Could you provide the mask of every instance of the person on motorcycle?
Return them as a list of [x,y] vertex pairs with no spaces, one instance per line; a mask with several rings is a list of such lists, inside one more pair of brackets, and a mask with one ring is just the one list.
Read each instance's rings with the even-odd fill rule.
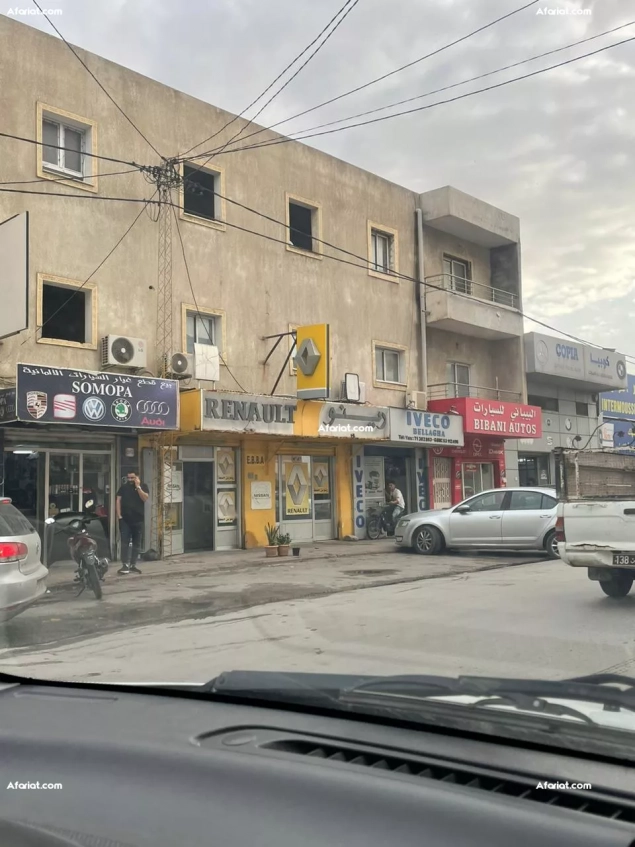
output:
[[402,492],[398,489],[393,481],[389,481],[387,488],[388,489],[387,496],[388,503],[386,510],[388,516],[394,526],[395,526],[399,518],[405,510],[405,501]]

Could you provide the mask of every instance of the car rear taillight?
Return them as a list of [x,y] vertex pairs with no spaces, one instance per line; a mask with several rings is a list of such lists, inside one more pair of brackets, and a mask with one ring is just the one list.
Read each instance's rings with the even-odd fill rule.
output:
[[566,542],[564,522],[564,517],[558,517],[556,522],[555,529],[555,536],[556,542],[560,543],[564,543]]
[[26,558],[28,554],[28,547],[24,543],[18,542],[0,542],[0,565],[20,561]]

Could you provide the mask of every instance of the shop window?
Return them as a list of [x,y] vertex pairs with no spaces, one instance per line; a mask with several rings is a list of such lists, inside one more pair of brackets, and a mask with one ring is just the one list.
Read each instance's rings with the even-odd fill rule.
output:
[[39,342],[44,343],[62,344],[96,349],[96,339],[97,333],[96,286],[92,283],[84,283],[53,277],[38,276],[37,301],[37,321],[40,332]]
[[589,416],[589,405],[586,403],[576,402],[576,416],[587,417]]
[[463,260],[454,258],[450,256],[443,256],[443,262],[444,284],[446,288],[465,294],[472,294],[471,273],[470,264]]
[[405,382],[405,354],[403,350],[387,347],[375,346],[375,377],[378,382],[390,383],[403,385]]
[[322,520],[326,521],[332,519],[332,499],[331,468],[329,459],[312,459],[312,484],[315,516],[315,520]]
[[528,395],[528,405],[536,406],[540,408],[544,411],[559,412],[559,402],[557,398],[544,397],[533,395]]
[[311,458],[307,456],[298,456],[296,457],[284,457],[281,462],[282,470],[282,522],[313,520],[313,493],[311,467]]
[[449,363],[448,370],[449,392],[451,397],[470,397],[470,365],[459,363]]

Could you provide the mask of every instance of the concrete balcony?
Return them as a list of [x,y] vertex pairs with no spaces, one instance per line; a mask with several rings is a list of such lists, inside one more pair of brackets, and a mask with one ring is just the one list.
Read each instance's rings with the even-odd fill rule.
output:
[[428,396],[430,400],[452,399],[465,397],[516,403],[522,402],[522,393],[494,387],[485,387],[452,383],[440,383],[428,386]]
[[450,186],[439,188],[419,195],[419,206],[422,210],[425,225],[462,239],[491,249],[518,243],[520,230],[519,219],[495,207]]
[[464,335],[492,340],[501,340],[523,336],[523,320],[519,310],[519,299],[518,294],[447,274],[440,275],[425,278],[426,288],[426,308],[428,326]]

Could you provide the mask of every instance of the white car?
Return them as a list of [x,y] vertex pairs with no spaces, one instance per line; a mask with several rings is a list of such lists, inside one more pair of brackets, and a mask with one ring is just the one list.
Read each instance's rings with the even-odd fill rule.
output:
[[395,532],[395,541],[398,546],[411,548],[423,555],[437,554],[448,548],[541,550],[554,559],[558,558],[558,548],[555,530],[557,506],[555,489],[522,487],[493,489],[473,496],[456,506],[447,509],[424,511],[406,515],[399,520]]
[[10,498],[0,498],[0,621],[10,620],[30,606],[46,592],[46,580],[49,571],[41,564],[42,545],[40,537],[29,521],[12,504]]

